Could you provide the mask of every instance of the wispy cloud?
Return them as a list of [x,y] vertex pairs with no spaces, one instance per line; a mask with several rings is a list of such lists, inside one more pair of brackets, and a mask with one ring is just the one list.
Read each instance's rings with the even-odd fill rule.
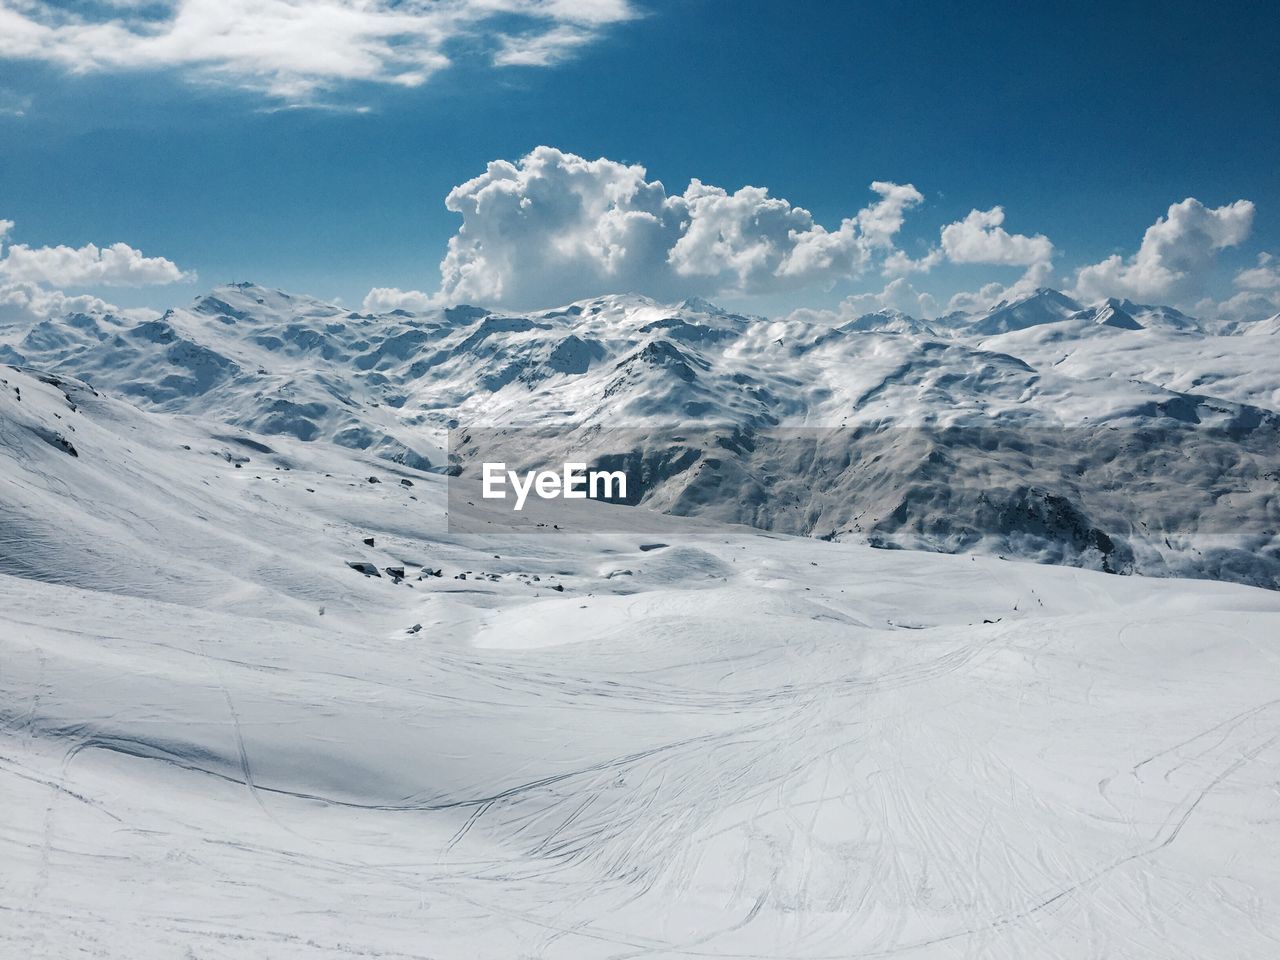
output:
[[628,0],[161,0],[149,4],[119,3],[70,9],[44,0],[0,0],[0,58],[48,62],[73,73],[175,69],[194,79],[225,82],[292,103],[305,103],[320,93],[355,81],[418,87],[452,62],[450,52],[457,41],[484,41],[495,65],[550,65],[596,39],[605,27],[637,16]]
[[19,118],[25,117],[31,105],[33,99],[29,96],[20,94],[6,87],[0,87],[0,117]]
[[562,25],[549,30],[519,35],[501,35],[500,46],[493,56],[494,64],[500,66],[526,66],[543,67],[552,65],[569,57],[579,48],[591,43],[595,36],[593,30],[578,26]]

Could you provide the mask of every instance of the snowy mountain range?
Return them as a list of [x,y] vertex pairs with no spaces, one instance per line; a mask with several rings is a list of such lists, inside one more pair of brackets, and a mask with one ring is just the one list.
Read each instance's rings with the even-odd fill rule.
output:
[[[2,333],[0,380],[0,902],[0,956],[369,958],[914,957],[1056,958],[1186,956],[1270,958],[1280,937],[1276,793],[1280,593],[1241,584],[1274,578],[1275,323],[1211,332],[1160,309],[1113,302],[1079,308],[1048,292],[979,317],[923,322],[892,312],[825,324],[737,316],[709,305],[613,296],[521,316],[469,308],[366,316],[313,300],[239,284],[149,322],[77,314]],[[538,536],[503,523],[496,506],[455,517],[451,469],[485,430],[525,459],[624,451],[647,483],[634,505],[548,502]],[[1181,534],[1137,530],[1126,510],[1175,523]],[[1103,572],[1193,572],[1199,580],[1112,576]]]
[[152,321],[75,314],[0,333],[0,362],[80,378],[152,412],[211,418],[261,435],[327,442],[416,468],[444,470],[449,428],[484,428],[502,434],[505,455],[527,466],[577,454],[630,462],[645,479],[634,500],[664,511],[747,524],[787,533],[953,552],[985,552],[1129,573],[1200,576],[1280,586],[1276,478],[1280,473],[1280,383],[1272,363],[1278,318],[1244,326],[1201,322],[1174,309],[1113,299],[1086,306],[1048,288],[974,316],[953,314],[929,322],[888,310],[840,323],[740,316],[700,300],[667,306],[639,296],[608,296],[530,314],[500,314],[467,305],[415,314],[400,310],[373,316],[246,283],[227,286]]
[[[1280,594],[1231,584],[1124,577],[987,558],[876,550],[595,504],[608,518],[562,516],[557,535],[455,532],[444,516],[446,476],[335,443],[251,432],[220,418],[143,409],[65,374],[4,368],[0,375],[0,773],[6,854],[0,946],[14,955],[386,957],[502,957],[736,956],[809,958],[906,951],[923,957],[1156,956],[1173,940],[1202,956],[1266,957],[1276,937],[1272,768],[1276,760],[1273,639],[1280,623]],[[630,320],[625,365],[597,361],[585,335],[569,359],[626,388],[637,377],[689,397],[707,372],[680,340],[681,360],[638,331],[668,309],[600,304],[596,329]],[[199,351],[138,332],[138,340],[175,370]],[[346,395],[384,417],[386,384],[368,377]],[[513,321],[471,317],[446,333],[455,346]],[[264,378],[249,357],[288,351],[251,342],[232,356],[240,378]],[[659,329],[735,327],[754,322],[692,313]],[[344,430],[361,415],[339,401],[311,422]],[[524,375],[568,378],[540,343]],[[899,361],[902,337],[873,335],[868,355]],[[181,388],[142,405],[172,405]],[[1018,363],[988,361],[1012,378]],[[324,386],[293,373],[318,398]]]

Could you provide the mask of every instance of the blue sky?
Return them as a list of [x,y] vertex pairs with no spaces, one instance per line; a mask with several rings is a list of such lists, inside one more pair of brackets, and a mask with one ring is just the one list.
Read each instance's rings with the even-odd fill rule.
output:
[[[638,2],[579,17],[566,0],[567,15],[501,18],[464,29],[444,50],[452,63],[407,87],[380,74],[302,82],[264,62],[281,48],[227,66],[134,52],[78,73],[68,33],[0,47],[0,219],[14,221],[8,240],[31,247],[119,242],[198,274],[197,282],[77,287],[125,306],[177,303],[213,284],[244,278],[358,305],[372,286],[436,292],[446,246],[463,221],[444,206],[444,196],[500,158],[515,162],[542,143],[573,155],[641,165],[674,196],[695,178],[733,192],[749,183],[806,209],[831,232],[874,200],[872,180],[914,185],[919,194],[892,240],[894,249],[924,265],[946,225],[1000,205],[1008,235],[1050,240],[1053,263],[1036,277],[1068,286],[1080,268],[1119,254],[1122,263],[1084,285],[1089,293],[1166,292],[1149,270],[1179,263],[1198,275],[1167,289],[1172,301],[1221,302],[1244,291],[1269,298],[1268,253],[1280,252],[1280,26],[1265,4],[1122,3],[1118,4],[910,3]],[[724,283],[723,273],[693,286],[731,303],[773,313],[793,306],[832,307],[854,293],[876,294],[890,281],[880,248],[870,259],[807,274],[797,283]],[[911,269],[902,280],[944,309],[952,295],[995,283],[1011,290],[1031,264],[997,251]],[[1163,260],[1134,264],[1145,230],[1187,197],[1211,213],[1243,199],[1253,204],[1248,223],[1220,221],[1225,234],[1198,253],[1170,236]],[[503,38],[567,30],[544,66],[494,65]],[[46,28],[108,21],[119,13],[108,6],[76,3],[31,17]],[[1188,213],[1188,231],[1219,227],[1197,209]],[[578,292],[581,264],[565,267],[564,293]],[[168,0],[155,8],[160,20],[189,0]]]

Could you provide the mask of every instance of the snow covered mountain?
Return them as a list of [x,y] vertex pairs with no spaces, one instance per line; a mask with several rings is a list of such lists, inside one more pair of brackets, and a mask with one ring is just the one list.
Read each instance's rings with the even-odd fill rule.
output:
[[1268,337],[1280,334],[1280,313],[1260,321],[1236,326],[1232,331],[1244,336]]
[[1086,308],[1050,290],[939,326],[888,311],[842,325],[738,316],[701,300],[668,307],[641,297],[604,297],[530,315],[500,315],[474,307],[369,316],[250,284],[235,284],[144,324],[107,316],[72,315],[5,334],[0,351],[10,363],[78,377],[153,410],[206,417],[268,435],[331,442],[410,466],[443,469],[449,427],[504,429],[504,445],[529,467],[588,450],[601,457],[628,457],[646,475],[642,500],[656,508],[800,534],[917,548],[996,553],[1121,572],[1218,577],[1270,586],[1280,584],[1276,532],[1280,386],[1257,336],[1211,334],[1172,309],[1111,300]]
[[1080,312],[1082,306],[1064,294],[1048,288],[1039,288],[1031,294],[1013,301],[998,303],[984,314],[973,319],[966,325],[970,331],[979,335],[997,334],[1060,321]]
[[1145,328],[1126,307],[1126,302],[1114,298],[1110,298],[1102,303],[1070,315],[1073,317],[1099,324],[1129,330],[1140,330]]
[[[40,322],[0,347],[0,360],[81,375],[103,385],[116,394],[153,409],[207,415],[268,434],[292,436],[303,440],[328,439],[355,449],[370,449],[399,462],[426,465],[429,456],[404,440],[405,431],[393,409],[404,400],[375,368],[382,357],[409,353],[428,338],[428,327],[412,318],[392,316],[376,323],[329,304],[245,284],[221,289],[196,301],[189,309],[170,310],[161,319],[137,323],[112,316],[78,314]],[[372,350],[366,334],[371,333],[379,348]]]
[[0,334],[0,360],[87,381],[149,409],[210,418],[267,435],[333,443],[418,468],[444,469],[449,427],[503,430],[503,449],[529,467],[561,456],[628,457],[645,475],[642,501],[656,508],[793,533],[898,546],[1019,556],[1116,572],[1201,576],[1280,586],[1276,482],[1280,427],[1280,384],[1257,337],[1268,337],[1266,324],[1222,335],[1172,309],[1113,300],[1086,307],[1046,289],[978,316],[928,323],[889,310],[840,325],[738,316],[700,300],[669,307],[635,295],[605,297],[527,315],[500,315],[474,307],[372,316],[249,284],[230,285],[151,322],[79,314]]
[[[79,314],[0,334],[0,494],[0,795],[4,795],[1,955],[408,957],[829,956],[900,953],[929,957],[1152,957],[1173,941],[1201,956],[1269,957],[1280,935],[1280,847],[1269,825],[1277,753],[1273,638],[1280,630],[1280,594],[1237,584],[1137,577],[1006,561],[985,552],[1121,572],[1183,573],[1273,586],[1277,388],[1261,326],[1223,335],[1147,323],[1153,311],[1109,302],[993,334],[886,313],[844,327],[738,316],[709,305],[612,296],[518,317],[469,308],[373,317],[243,284],[147,323]],[[549,504],[541,536],[452,508],[444,436],[491,431],[519,459],[624,451],[647,480],[635,506]],[[969,556],[867,549],[866,543],[968,552]]]
[[[446,477],[325,440],[253,433],[215,418],[140,409],[64,373],[0,369],[0,731],[1,955],[242,958],[707,956],[1138,957],[1166,955],[1170,942],[1197,956],[1269,957],[1280,935],[1280,842],[1274,824],[1280,594],[1232,584],[1126,577],[990,558],[883,551],[590,503],[545,535],[458,531],[444,521]],[[684,359],[647,345],[605,375],[698,387],[701,334],[671,323]],[[633,331],[654,321],[631,303],[596,321]],[[457,344],[487,328],[469,320],[444,337]]]

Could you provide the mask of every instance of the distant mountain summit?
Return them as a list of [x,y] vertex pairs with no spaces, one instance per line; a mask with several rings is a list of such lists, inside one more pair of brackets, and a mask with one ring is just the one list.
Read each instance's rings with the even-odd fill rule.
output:
[[896,309],[886,308],[879,311],[863,315],[838,327],[839,331],[844,332],[872,331],[876,332],[915,333],[936,336],[940,335],[939,329],[927,321],[916,318]]
[[1013,301],[998,303],[987,312],[974,320],[968,327],[971,332],[980,335],[989,335],[1003,333],[1066,319],[1082,310],[1081,305],[1061,292],[1047,288],[1039,288],[1029,295]]
[[997,304],[984,313],[972,316],[950,315],[944,328],[964,333],[989,336],[1029,329],[1033,327],[1073,321],[1121,330],[1157,330],[1196,333],[1210,332],[1208,325],[1169,306],[1140,304],[1121,298],[1109,298],[1090,305],[1082,305],[1064,293],[1048,288],[1041,288],[1021,298]]
[[1072,319],[1078,319],[1085,322],[1127,330],[1140,330],[1145,328],[1125,308],[1123,302],[1113,297],[1101,303],[1082,310],[1072,315]]

